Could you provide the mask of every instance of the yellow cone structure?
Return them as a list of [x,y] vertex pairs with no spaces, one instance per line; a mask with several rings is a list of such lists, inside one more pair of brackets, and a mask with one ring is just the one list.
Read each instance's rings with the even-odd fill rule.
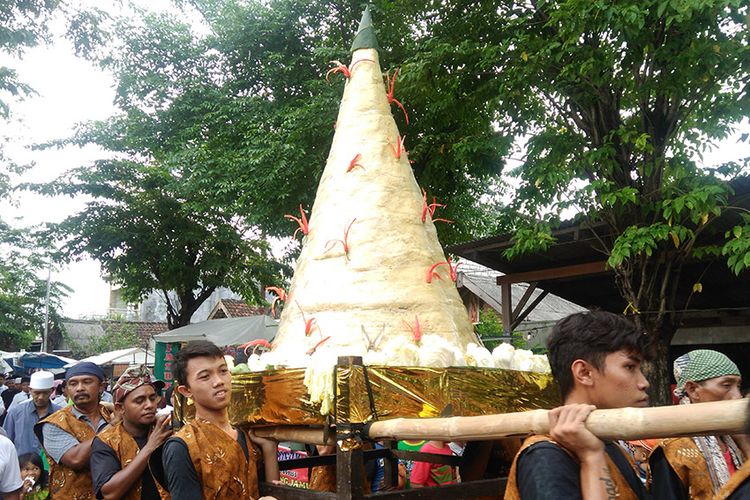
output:
[[[386,347],[416,345],[414,334],[420,331],[427,336],[424,340],[439,338],[463,353],[467,345],[477,340],[447,264],[439,265],[435,271],[443,278],[427,282],[428,269],[435,263],[447,261],[429,213],[423,223],[423,194],[414,177],[406,151],[399,152],[399,131],[392,115],[392,107],[388,101],[377,50],[364,47],[354,51],[336,125],[334,140],[309,218],[309,232],[304,240],[271,354],[283,359],[299,359],[324,339],[329,338],[321,346],[340,355],[363,355]],[[345,77],[333,74],[332,81]]]

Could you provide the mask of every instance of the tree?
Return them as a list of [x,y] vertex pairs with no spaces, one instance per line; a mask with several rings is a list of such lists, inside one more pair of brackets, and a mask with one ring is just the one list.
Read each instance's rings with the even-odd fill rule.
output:
[[[47,281],[38,277],[36,273],[40,269],[47,269],[50,264],[49,255],[37,243],[30,231],[25,229],[14,229],[0,219],[0,350],[14,351],[29,348],[34,339],[44,331],[45,319],[45,305],[47,289]],[[62,300],[70,291],[69,287],[53,280],[50,284],[49,330],[62,328],[60,313]]]
[[138,303],[154,290],[162,291],[167,307],[167,321],[170,329],[189,324],[192,315],[218,286],[228,286],[249,300],[262,301],[262,284],[275,282],[280,268],[270,261],[266,242],[258,237],[233,215],[213,206],[211,201],[192,194],[176,169],[126,160],[103,160],[90,167],[78,168],[54,183],[34,187],[45,194],[85,195],[93,198],[83,211],[49,227],[47,235],[62,244],[59,257],[63,260],[80,258],[85,255],[98,260],[111,282],[122,285],[125,298]]
[[[20,56],[25,50],[50,40],[50,22],[55,14],[60,14],[65,22],[65,35],[73,44],[76,51],[80,53],[87,52],[102,43],[105,32],[97,28],[109,17],[100,9],[74,6],[63,0],[13,0],[0,3],[0,52],[15,57]],[[10,114],[10,104],[4,94],[12,98],[23,98],[34,94],[34,90],[18,78],[17,72],[10,65],[0,65],[0,118],[7,119]]]
[[[38,270],[47,270],[51,265],[47,242],[38,240],[35,232],[28,228],[16,228],[0,217],[0,349],[15,350],[29,347],[34,339],[44,330],[47,280],[37,277]],[[48,41],[50,20],[54,14],[61,13],[66,21],[66,34],[79,52],[101,43],[102,32],[92,29],[107,16],[97,9],[79,9],[59,0],[24,0],[18,1],[0,2],[0,54],[16,58],[22,56],[25,50]],[[35,90],[19,79],[17,73],[10,65],[0,64],[0,120],[8,120],[11,116],[11,101],[32,96]],[[21,173],[25,167],[14,164],[6,155],[0,143],[0,200],[9,201],[13,190],[11,175]],[[61,301],[71,290],[63,284],[54,281],[50,283],[49,318],[49,330],[61,330]]]
[[103,334],[88,338],[85,346],[80,344],[73,339],[63,334],[70,348],[72,356],[77,359],[81,359],[103,353],[123,349],[137,347],[147,347],[142,339],[140,339],[135,327],[131,324],[124,321],[115,319],[102,322]]
[[[491,351],[503,342],[504,332],[501,317],[490,308],[480,311],[480,321],[474,328],[475,332],[479,337],[486,348]],[[516,331],[511,333],[511,344],[514,348],[531,350],[536,354],[547,354],[547,349],[542,345],[537,343],[531,344],[527,338],[525,332]]]
[[503,40],[490,50],[500,90],[496,110],[506,118],[501,126],[514,136],[527,138],[524,160],[514,173],[520,182],[513,207],[517,215],[516,245],[507,255],[547,249],[554,242],[549,233],[566,213],[578,213],[581,223],[605,223],[597,245],[614,271],[618,287],[636,323],[650,334],[656,356],[649,373],[654,401],[669,402],[667,351],[686,303],[677,303],[677,290],[696,285],[680,279],[681,270],[689,259],[725,259],[736,274],[750,266],[750,218],[727,204],[733,192],[731,180],[748,174],[747,161],[708,168],[699,167],[696,160],[716,141],[727,137],[749,109],[748,87],[750,48],[745,21],[746,8],[741,1],[658,0],[609,2],[570,1],[511,2],[500,8],[497,28]]
[[[183,8],[199,12],[205,25],[198,32],[174,17],[144,13],[137,21],[121,20],[113,36],[120,41],[111,52],[95,51],[97,60],[116,75],[120,116],[81,127],[75,140],[82,143],[90,142],[127,155],[145,155],[163,163],[181,163],[186,183],[195,190],[210,194],[215,203],[245,218],[248,224],[274,236],[289,236],[294,228],[282,215],[297,212],[300,203],[309,210],[332,140],[343,83],[339,77],[328,83],[324,77],[332,59],[346,60],[361,14],[361,6],[344,2],[277,0],[269,3],[216,0],[179,1]],[[394,106],[418,180],[433,195],[448,206],[442,216],[456,222],[439,228],[444,242],[463,240],[486,226],[491,218],[478,198],[494,194],[485,187],[493,185],[511,141],[491,128],[496,115],[484,105],[496,91],[473,76],[452,74],[452,69],[467,63],[458,57],[428,81],[422,79],[428,60],[403,65],[397,84],[397,92],[412,116],[409,125]],[[422,37],[415,37],[410,24],[426,18],[418,9],[381,2],[377,16],[383,66],[393,72],[409,55],[418,52]]]

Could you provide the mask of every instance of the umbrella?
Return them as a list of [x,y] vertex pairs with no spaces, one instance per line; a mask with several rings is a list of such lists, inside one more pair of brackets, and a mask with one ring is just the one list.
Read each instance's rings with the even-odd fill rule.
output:
[[19,357],[24,370],[35,369],[39,368],[44,369],[63,369],[67,364],[77,362],[74,359],[43,352],[28,352]]

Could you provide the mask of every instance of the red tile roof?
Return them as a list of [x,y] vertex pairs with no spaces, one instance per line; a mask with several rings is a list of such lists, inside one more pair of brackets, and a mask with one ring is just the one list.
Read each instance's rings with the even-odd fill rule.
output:
[[239,317],[243,317],[268,314],[268,308],[261,306],[252,306],[245,303],[244,301],[235,299],[220,299],[208,317],[208,319],[215,319]]

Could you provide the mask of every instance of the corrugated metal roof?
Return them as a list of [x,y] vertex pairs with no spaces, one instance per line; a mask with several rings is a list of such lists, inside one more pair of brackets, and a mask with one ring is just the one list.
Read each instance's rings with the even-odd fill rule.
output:
[[[461,259],[461,265],[458,272],[471,282],[463,284],[469,286],[473,284],[481,288],[484,293],[495,300],[485,302],[499,313],[501,304],[501,291],[496,279],[504,274],[467,259]],[[555,295],[549,293],[526,318],[524,322],[533,322],[556,321],[568,315],[586,310],[585,308]],[[514,309],[529,286],[525,283],[512,285],[512,302]],[[530,303],[543,292],[539,289],[535,289],[529,301]]]

